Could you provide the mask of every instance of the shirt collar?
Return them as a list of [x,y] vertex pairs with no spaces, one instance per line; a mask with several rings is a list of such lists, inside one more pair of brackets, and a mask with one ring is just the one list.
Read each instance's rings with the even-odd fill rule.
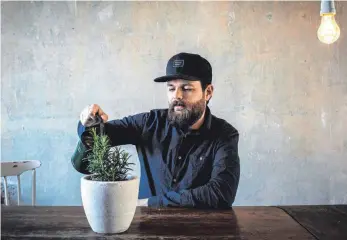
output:
[[195,131],[198,133],[207,133],[211,128],[212,117],[211,112],[208,106],[206,106],[204,121],[201,127],[197,130]]

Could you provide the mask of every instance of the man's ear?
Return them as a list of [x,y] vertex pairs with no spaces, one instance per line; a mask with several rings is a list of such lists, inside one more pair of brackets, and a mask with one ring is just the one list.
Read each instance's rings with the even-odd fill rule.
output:
[[209,101],[212,97],[214,89],[213,84],[212,86],[211,84],[207,86],[206,89],[206,93],[205,98],[206,96],[206,101]]

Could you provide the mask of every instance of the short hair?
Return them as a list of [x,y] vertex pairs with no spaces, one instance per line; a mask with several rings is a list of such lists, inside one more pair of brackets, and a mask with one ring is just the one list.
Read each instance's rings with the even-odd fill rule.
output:
[[[204,82],[200,81],[202,89],[203,93],[204,92],[209,84],[209,83]],[[206,104],[207,106],[209,102],[209,99]]]
[[203,91],[205,91],[205,90],[209,84],[205,82],[200,81],[201,85]]

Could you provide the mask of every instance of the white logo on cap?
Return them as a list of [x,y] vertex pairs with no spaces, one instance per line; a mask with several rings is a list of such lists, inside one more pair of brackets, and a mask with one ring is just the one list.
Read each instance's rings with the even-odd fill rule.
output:
[[183,67],[184,65],[184,60],[174,60],[173,63],[173,67],[177,68],[178,67]]

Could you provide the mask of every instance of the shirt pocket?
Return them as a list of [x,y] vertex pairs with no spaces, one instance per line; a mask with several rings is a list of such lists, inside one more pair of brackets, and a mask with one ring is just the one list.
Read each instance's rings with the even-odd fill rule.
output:
[[193,188],[206,184],[208,182],[210,174],[208,174],[209,170],[209,162],[210,160],[208,156],[204,154],[194,154],[189,156],[188,170],[189,172],[187,180],[187,184],[191,186]]

